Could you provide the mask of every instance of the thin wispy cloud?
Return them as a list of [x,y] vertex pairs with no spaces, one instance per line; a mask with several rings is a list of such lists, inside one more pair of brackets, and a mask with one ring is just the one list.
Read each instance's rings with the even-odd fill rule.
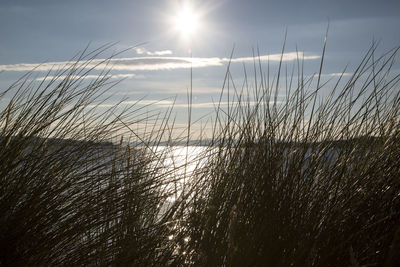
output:
[[[241,105],[239,106],[254,106],[261,105],[265,104],[263,102],[249,101],[237,102],[239,101],[232,101],[228,102],[210,102],[196,103],[192,103],[191,106],[193,108],[216,108],[220,107],[221,108],[225,108],[229,106],[231,106],[229,107]],[[174,107],[179,108],[187,108],[189,104],[185,103],[178,103],[180,104],[175,104]],[[282,103],[282,101],[277,101],[277,105],[278,104]],[[271,101],[270,104],[274,104]]]
[[[348,77],[353,75],[353,73],[349,73],[345,72],[343,73],[331,73],[321,74],[322,77],[339,77],[343,76],[344,77]],[[314,74],[314,77],[318,77],[320,75],[318,74]]]
[[145,100],[143,99],[139,101],[125,101],[121,102],[121,104],[132,105],[151,105],[166,106],[170,106],[174,104],[174,101],[172,100]]
[[[136,89],[125,89],[122,91],[117,92],[116,95],[147,95],[151,89],[152,94],[153,93],[172,95],[183,94],[187,94],[188,90],[184,87],[180,87],[172,86],[168,89],[168,83],[166,83],[161,87],[157,87],[155,86],[151,87],[151,85],[155,85],[162,84],[161,82],[159,83],[149,82],[149,85],[145,86],[145,88],[140,89],[134,88]],[[221,88],[217,87],[202,87],[196,86],[192,88],[192,93],[197,95],[208,94],[217,94],[221,92]]]
[[[257,60],[264,61],[279,62],[282,58],[282,61],[292,61],[298,59],[311,60],[320,58],[321,57],[317,55],[313,55],[305,56],[303,52],[288,52],[290,53],[265,55],[253,57],[248,57],[234,58],[230,61],[233,62],[253,62],[254,60],[259,61]],[[231,60],[227,58],[223,58],[222,61],[227,62]]]
[[131,105],[150,106],[167,107],[171,107],[174,103],[174,101],[170,100],[150,100],[140,99],[142,100],[123,101],[118,103],[106,103],[89,105],[86,107],[90,108],[94,107],[101,108],[107,108],[114,107],[117,105],[121,106],[122,105]]
[[[305,55],[301,52],[291,52],[282,54],[263,55],[255,58],[251,57],[226,58],[212,57],[199,57],[195,58],[185,57],[138,57],[111,59],[107,60],[103,59],[95,59],[88,62],[82,61],[77,67],[88,69],[95,69],[102,70],[108,66],[115,70],[122,71],[147,71],[164,70],[211,67],[216,66],[221,66],[230,61],[235,63],[238,62],[252,62],[256,60],[275,62],[284,61],[292,61],[298,58],[306,60],[312,60],[320,58],[320,56],[314,55]],[[56,69],[61,69],[72,68],[76,62],[50,62],[39,64],[20,64],[0,65],[0,71],[48,71]]]
[[138,55],[143,55],[156,56],[160,56],[171,55],[172,53],[172,51],[170,50],[164,50],[151,52],[144,48],[136,48],[135,51]]
[[[193,108],[225,108],[229,106],[233,106],[240,105],[245,106],[249,105],[251,106],[262,105],[263,103],[264,102],[250,101],[245,101],[241,102],[235,101],[231,101],[229,102],[212,102],[192,103],[191,106]],[[172,107],[172,106],[176,108],[188,108],[188,104],[186,103],[174,103],[174,101],[170,100],[163,100],[159,101],[155,100],[141,100],[140,102],[134,101],[125,101],[120,104],[133,105],[133,104],[142,105],[154,105],[160,107]],[[278,104],[282,103],[282,101],[277,101],[277,105]]]
[[[39,81],[48,80],[62,80],[67,79],[67,78],[72,80],[75,79],[98,79],[102,76],[96,75],[87,75],[83,76],[77,75],[57,75],[59,76],[47,75],[49,76],[44,76],[36,78],[35,80]],[[105,78],[116,79],[125,79],[132,78],[136,76],[136,74],[116,74],[114,75],[108,75],[104,76]]]
[[[121,101],[118,105],[131,105],[146,106],[150,106],[164,108],[172,108],[170,107],[179,108],[188,108],[188,103],[176,103],[172,100],[141,100],[139,101]],[[228,102],[213,102],[191,103],[191,107],[195,109],[200,108],[225,108],[239,105],[244,106],[250,106],[263,105],[265,102],[249,101],[244,101],[240,102],[236,101],[232,101]],[[107,108],[116,106],[117,104],[109,103],[102,103],[104,104],[93,105],[87,106],[90,107]],[[280,104],[284,102],[281,101],[277,101],[276,104]],[[272,100],[269,104],[273,104]]]

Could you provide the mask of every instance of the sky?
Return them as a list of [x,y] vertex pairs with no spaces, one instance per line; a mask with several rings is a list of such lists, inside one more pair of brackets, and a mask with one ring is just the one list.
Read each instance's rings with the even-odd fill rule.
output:
[[[62,66],[89,45],[88,52],[106,44],[116,43],[103,54],[98,56],[100,60],[114,52],[124,51],[113,59],[112,80],[124,79],[111,91],[115,95],[106,105],[116,103],[119,97],[129,97],[129,104],[143,98],[142,103],[154,103],[154,107],[167,108],[175,101],[175,113],[178,123],[184,124],[186,120],[187,91],[191,83],[190,67],[192,68],[193,104],[193,117],[198,118],[213,113],[213,102],[218,100],[232,51],[231,70],[234,81],[241,85],[244,77],[243,65],[251,72],[253,64],[253,53],[260,57],[264,69],[269,58],[272,74],[278,64],[286,34],[284,61],[289,66],[295,62],[297,54],[304,57],[305,75],[312,75],[318,71],[325,35],[329,24],[326,53],[323,72],[326,77],[334,77],[346,67],[349,74],[360,61],[374,40],[379,42],[378,52],[383,52],[400,45],[400,0],[283,0],[279,1],[243,0],[185,0],[133,0],[129,1],[77,0],[62,1],[48,0],[0,0],[0,87],[2,91],[25,73],[41,64],[34,72],[35,78],[39,80],[54,66]],[[397,63],[394,70],[400,69]]]

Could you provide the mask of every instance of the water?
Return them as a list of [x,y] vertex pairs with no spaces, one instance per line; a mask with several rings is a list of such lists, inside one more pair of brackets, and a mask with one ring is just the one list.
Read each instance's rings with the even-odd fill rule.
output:
[[158,146],[156,147],[152,147],[153,152],[160,157],[162,161],[157,160],[154,162],[154,166],[159,168],[160,174],[170,181],[165,187],[165,190],[176,192],[166,200],[173,202],[181,195],[187,186],[188,183],[192,182],[194,172],[203,166],[207,158],[206,156],[209,148],[202,146]]

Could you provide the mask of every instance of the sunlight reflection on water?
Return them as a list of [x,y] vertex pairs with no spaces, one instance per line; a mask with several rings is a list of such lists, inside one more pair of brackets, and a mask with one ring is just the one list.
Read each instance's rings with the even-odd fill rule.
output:
[[184,190],[187,183],[191,182],[194,172],[205,163],[208,148],[203,146],[160,146],[152,148],[155,153],[160,156],[164,161],[156,163],[164,165],[160,170],[171,182],[166,186],[166,190],[174,191],[176,193],[166,199],[171,202],[174,202]]

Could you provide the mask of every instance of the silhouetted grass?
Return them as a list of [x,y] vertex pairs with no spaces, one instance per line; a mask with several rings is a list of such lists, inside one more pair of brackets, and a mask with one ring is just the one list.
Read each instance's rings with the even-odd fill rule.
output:
[[[163,114],[144,112],[141,107],[116,105],[105,110],[100,107],[107,99],[105,93],[112,84],[105,69],[95,80],[87,81],[84,77],[94,70],[84,67],[108,48],[104,47],[90,53],[85,52],[64,69],[59,70],[55,78],[36,84],[27,76],[2,93],[2,100],[9,104],[1,111],[0,194],[0,264],[5,265],[46,265],[225,266],[393,266],[399,262],[400,232],[400,116],[399,76],[390,73],[398,48],[390,51],[381,57],[375,58],[376,45],[373,44],[359,65],[350,76],[341,75],[329,83],[325,82],[322,73],[325,50],[324,45],[320,68],[316,76],[304,77],[303,62],[299,57],[290,74],[282,75],[286,67],[281,60],[275,76],[264,72],[262,65],[255,56],[254,77],[246,77],[240,89],[235,85],[229,67],[219,103],[228,94],[229,108],[223,110],[217,102],[211,141],[197,157],[174,161],[169,154],[186,138],[189,146],[190,127],[185,137],[174,138],[170,124],[170,110]],[[141,123],[146,124],[145,130],[136,131]],[[277,95],[285,90],[283,100]]]
[[[120,264],[147,265],[158,265],[157,261],[169,252],[160,250],[166,243],[165,211],[160,206],[172,193],[162,188],[169,183],[167,175],[157,171],[154,164],[163,162],[163,155],[153,153],[147,149],[145,139],[157,140],[166,133],[154,127],[140,136],[134,136],[130,129],[143,122],[152,122],[156,125],[166,123],[168,117],[156,121],[149,112],[143,113],[140,107],[131,106],[127,108],[116,105],[104,111],[100,105],[107,100],[105,92],[116,83],[110,81],[107,69],[100,73],[96,79],[90,80],[84,78],[96,69],[86,67],[89,63],[107,64],[109,59],[100,62],[95,58],[109,48],[103,47],[90,53],[85,51],[53,77],[37,82],[28,75],[2,93],[2,100],[9,104],[1,111],[0,194],[0,263],[5,266],[60,265],[75,266]],[[120,144],[110,143],[113,138],[128,134],[138,138],[137,147],[132,147],[121,138]]]
[[[280,77],[280,69],[274,79],[263,73],[261,63],[259,73],[251,89],[245,80],[243,89],[238,90],[231,81],[232,87],[224,90],[230,90],[232,104],[228,110],[217,109],[217,123],[222,126],[214,131],[214,142],[219,145],[210,153],[208,161],[192,179],[196,183],[194,193],[190,199],[184,223],[176,235],[187,242],[178,241],[175,245],[185,252],[175,258],[178,265],[223,266],[392,266],[399,264],[400,198],[400,172],[399,75],[389,75],[397,48],[378,58],[374,58],[376,47],[374,43],[354,73],[349,77],[340,76],[332,88],[322,82],[322,56],[320,73],[315,76],[316,84],[303,75],[302,63],[299,58],[297,70],[287,77]],[[284,79],[286,92],[283,102],[277,103],[279,84]],[[318,97],[322,90],[327,97]],[[231,79],[229,68],[226,78]]]

